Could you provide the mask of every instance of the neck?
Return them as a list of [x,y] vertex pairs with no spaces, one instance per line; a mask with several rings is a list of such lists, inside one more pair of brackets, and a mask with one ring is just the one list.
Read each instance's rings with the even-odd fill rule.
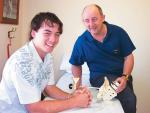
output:
[[37,47],[34,41],[33,42],[33,43],[38,54],[42,60],[43,62],[44,60],[44,58],[45,56],[47,54],[42,51],[41,50],[38,46]]

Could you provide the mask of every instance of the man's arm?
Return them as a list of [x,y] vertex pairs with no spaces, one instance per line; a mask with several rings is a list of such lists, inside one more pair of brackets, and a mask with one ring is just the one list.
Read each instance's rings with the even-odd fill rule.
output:
[[28,104],[25,105],[29,113],[55,113],[69,109],[77,107],[88,107],[89,103],[90,105],[91,97],[89,93],[88,94],[86,89],[82,90],[86,92],[79,93],[76,93],[69,97],[68,94],[69,93],[66,93],[53,85],[51,86],[47,86],[45,90],[48,95],[52,97],[59,98],[59,100],[45,100]]
[[55,113],[69,109],[77,107],[88,107],[89,103],[88,95],[85,93],[83,94],[79,94],[75,97],[69,98],[70,99],[60,100],[45,100],[29,104],[26,104],[25,106],[29,113]]
[[77,84],[77,88],[79,88],[81,84],[82,80],[81,81],[82,75],[82,66],[78,66],[72,65],[72,73],[75,78],[79,78],[79,80]]
[[47,95],[52,98],[59,99],[65,99],[70,98],[68,97],[72,94],[70,94],[66,92],[65,92],[59,88],[57,87],[55,86],[57,85],[50,85],[46,86],[45,90],[44,90]]
[[132,53],[126,57],[125,58],[124,65],[123,74],[127,75],[131,75],[132,69],[133,71],[134,61],[134,57]]
[[124,90],[125,89],[128,78],[128,76],[131,76],[131,73],[133,69],[134,63],[134,57],[132,53],[131,54],[125,57],[124,66],[123,71],[123,75],[122,76],[117,78],[116,81],[120,83],[120,85],[117,90],[118,93]]

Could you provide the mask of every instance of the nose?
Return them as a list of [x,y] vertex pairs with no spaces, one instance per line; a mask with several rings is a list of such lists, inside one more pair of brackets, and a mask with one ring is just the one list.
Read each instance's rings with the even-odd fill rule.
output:
[[88,25],[89,27],[93,26],[94,22],[91,20],[89,20]]
[[54,43],[55,41],[56,43],[57,37],[56,39],[55,35],[51,35],[49,38],[49,41]]

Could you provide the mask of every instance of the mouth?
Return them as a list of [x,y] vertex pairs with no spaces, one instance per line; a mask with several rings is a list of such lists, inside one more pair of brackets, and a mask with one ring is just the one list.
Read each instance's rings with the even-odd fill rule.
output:
[[55,44],[47,43],[46,42],[46,47],[48,50],[52,50],[55,46]]
[[90,29],[90,31],[95,31],[96,29],[96,27],[92,27],[88,29]]
[[46,45],[50,47],[54,47],[55,45],[56,44],[46,43]]

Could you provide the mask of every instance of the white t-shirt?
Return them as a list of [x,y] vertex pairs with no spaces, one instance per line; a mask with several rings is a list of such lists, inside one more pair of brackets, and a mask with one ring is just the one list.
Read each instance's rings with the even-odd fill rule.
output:
[[53,62],[52,56],[49,54],[45,55],[44,61],[42,61],[35,48],[32,41],[28,43],[13,54],[7,61],[3,71],[2,79],[0,85],[0,113],[27,113],[24,104],[28,104],[40,101],[41,97],[41,94],[46,86],[47,85],[54,85],[55,83],[54,79]]

